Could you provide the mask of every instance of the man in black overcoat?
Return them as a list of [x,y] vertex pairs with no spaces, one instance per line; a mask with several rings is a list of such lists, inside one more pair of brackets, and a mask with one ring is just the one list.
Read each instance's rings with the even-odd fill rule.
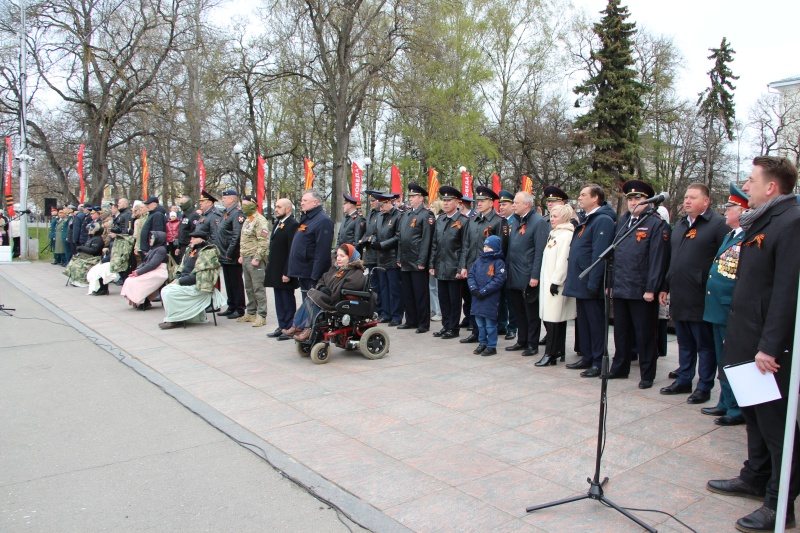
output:
[[[684,197],[683,208],[685,215],[676,223],[672,233],[670,261],[665,290],[658,295],[663,306],[670,296],[670,311],[675,327],[679,350],[679,367],[675,381],[670,385],[661,389],[661,394],[671,395],[685,393],[691,393],[687,400],[691,405],[707,402],[714,384],[716,372],[716,355],[711,324],[703,320],[707,277],[717,251],[729,230],[723,217],[710,208],[711,201],[708,187],[700,183],[689,184]],[[697,365],[698,381],[696,389],[692,393],[692,383],[695,373]]]
[[398,231],[399,238],[398,253],[398,262],[401,272],[402,297],[406,320],[398,329],[415,329],[418,334],[429,332],[430,325],[430,299],[428,265],[435,218],[431,211],[425,207],[424,201],[428,194],[427,190],[412,182],[408,187],[409,210],[400,215]]
[[[737,275],[740,280],[734,289],[725,342],[724,364],[728,365],[754,361],[761,373],[773,373],[781,393],[781,399],[741,408],[746,423],[747,441],[747,459],[737,478],[709,481],[707,487],[711,491],[733,496],[764,497],[762,507],[737,521],[736,528],[742,531],[773,531],[779,518],[776,514],[788,396],[798,393],[789,389],[795,319],[797,310],[798,276],[800,269],[800,209],[793,193],[797,182],[797,170],[786,158],[762,156],[754,158],[752,172],[742,189],[749,195],[749,208],[739,218],[745,233],[740,252]],[[797,475],[800,458],[800,434],[793,423],[795,435],[789,486],[789,499],[785,527],[790,528],[795,526],[794,501],[800,491],[800,480]]]
[[298,286],[297,279],[288,277],[288,262],[293,239],[299,225],[294,216],[294,205],[286,198],[277,199],[274,210],[274,219],[266,268],[264,286],[273,288],[278,326],[276,330],[266,335],[281,340],[288,340],[292,338],[281,331],[291,328],[296,309],[295,290]]

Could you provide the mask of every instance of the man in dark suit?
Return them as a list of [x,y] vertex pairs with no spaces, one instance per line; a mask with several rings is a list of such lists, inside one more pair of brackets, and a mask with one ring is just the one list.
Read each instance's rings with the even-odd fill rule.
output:
[[596,184],[587,184],[582,188],[578,198],[578,204],[586,214],[576,228],[570,248],[567,277],[564,288],[564,296],[576,297],[577,322],[581,359],[565,366],[571,369],[584,369],[580,377],[596,377],[600,375],[601,360],[607,348],[604,344],[606,327],[603,289],[604,265],[598,265],[582,280],[578,276],[594,262],[613,240],[616,214],[606,202],[604,189]]
[[610,287],[613,298],[615,354],[608,379],[628,378],[633,354],[638,354],[640,375],[639,389],[651,388],[655,379],[657,359],[656,337],[658,313],[658,294],[662,287],[666,271],[669,240],[669,228],[657,213],[652,213],[639,225],[639,220],[648,206],[639,203],[655,195],[653,188],[648,184],[639,180],[630,180],[623,185],[623,191],[626,195],[628,212],[617,223],[616,240],[636,225],[636,230],[619,243],[615,251]]
[[737,402],[723,371],[724,345],[732,295],[738,278],[737,273],[742,241],[744,237],[744,231],[739,224],[740,215],[748,206],[748,197],[731,182],[729,199],[725,208],[726,225],[732,229],[726,236],[713,261],[708,277],[703,319],[712,325],[718,374],[721,390],[717,405],[711,408],[700,408],[703,414],[720,417],[714,420],[717,425],[725,426],[743,424],[744,420]]
[[377,254],[377,266],[381,268],[376,272],[381,292],[379,298],[381,321],[393,327],[401,325],[403,314],[400,269],[397,263],[397,253],[399,237],[398,229],[401,213],[393,204],[398,195],[390,194],[379,194],[377,198],[380,206],[380,213],[378,217],[374,235],[370,236],[369,245]]
[[[741,280],[734,289],[725,342],[725,365],[754,361],[761,373],[774,373],[781,395],[780,399],[742,408],[747,430],[747,459],[738,477],[728,480],[711,480],[706,487],[711,491],[733,496],[764,497],[763,506],[737,521],[736,528],[742,531],[773,531],[779,518],[776,514],[788,397],[798,392],[789,390],[800,265],[800,207],[793,193],[797,182],[797,169],[785,158],[761,156],[754,159],[752,172],[742,189],[749,195],[749,209],[740,216],[740,223],[745,233],[739,258],[737,274]],[[786,519],[787,529],[795,526],[794,501],[800,491],[798,468],[800,460],[800,434],[793,422],[795,436],[788,490],[789,498]]]
[[397,329],[416,329],[416,333],[427,333],[430,328],[430,303],[428,263],[435,217],[424,205],[424,199],[428,196],[428,192],[420,186],[412,182],[408,187],[408,194],[410,209],[400,215],[398,232],[399,236],[398,261],[401,271],[402,296],[406,319],[405,323],[400,325]]
[[[658,295],[663,306],[670,296],[670,311],[675,327],[679,349],[679,367],[675,381],[670,385],[661,389],[661,394],[671,395],[685,393],[691,393],[686,402],[692,404],[708,402],[714,384],[716,361],[711,324],[703,321],[704,300],[707,276],[715,255],[728,231],[723,218],[710,208],[709,189],[703,184],[695,183],[689,185],[685,194],[683,206],[685,214],[675,225],[671,240],[671,260],[666,282],[667,289]],[[692,393],[692,385],[696,365],[699,378],[696,390]]]
[[288,268],[288,276],[298,278],[303,300],[305,299],[307,291],[314,287],[323,274],[330,268],[333,237],[333,223],[329,216],[325,213],[322,204],[322,198],[318,191],[312,189],[305,192],[301,199],[301,209],[303,213],[291,247]]
[[533,194],[519,191],[515,196],[513,204],[516,218],[509,227],[508,248],[506,265],[507,271],[506,287],[508,288],[508,299],[518,324],[518,335],[516,344],[506,347],[506,351],[522,351],[521,356],[532,356],[538,353],[538,344],[541,327],[539,312],[539,279],[543,252],[547,242],[551,224],[535,211]]
[[296,309],[295,290],[298,286],[297,279],[288,277],[288,261],[291,250],[293,239],[299,225],[294,216],[294,206],[287,198],[277,199],[274,210],[274,224],[272,230],[264,283],[265,287],[273,287],[278,326],[276,330],[266,335],[281,340],[288,340],[292,338],[281,331],[291,328]]

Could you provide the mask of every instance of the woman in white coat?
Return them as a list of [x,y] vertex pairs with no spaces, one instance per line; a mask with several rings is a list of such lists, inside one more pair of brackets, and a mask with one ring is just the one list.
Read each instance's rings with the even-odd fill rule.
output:
[[575,212],[570,205],[561,205],[553,208],[550,214],[551,230],[543,255],[540,277],[540,314],[547,332],[547,342],[544,355],[535,365],[540,366],[555,365],[559,357],[563,362],[565,358],[565,342],[567,321],[576,318],[576,303],[574,298],[563,296],[563,287],[567,274],[568,258],[574,227],[570,221]]

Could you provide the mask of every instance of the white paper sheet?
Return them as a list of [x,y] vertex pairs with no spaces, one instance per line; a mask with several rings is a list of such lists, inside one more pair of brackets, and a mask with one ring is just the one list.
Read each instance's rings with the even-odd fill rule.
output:
[[724,370],[739,406],[751,406],[775,400],[781,397],[774,375],[770,373],[762,374],[754,362],[725,366]]

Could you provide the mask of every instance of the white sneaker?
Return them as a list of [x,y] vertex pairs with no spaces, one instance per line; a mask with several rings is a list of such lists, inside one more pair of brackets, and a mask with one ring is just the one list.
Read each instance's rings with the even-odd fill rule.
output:
[[433,321],[441,321],[442,319],[441,315],[437,314],[436,314],[431,317],[432,322]]

